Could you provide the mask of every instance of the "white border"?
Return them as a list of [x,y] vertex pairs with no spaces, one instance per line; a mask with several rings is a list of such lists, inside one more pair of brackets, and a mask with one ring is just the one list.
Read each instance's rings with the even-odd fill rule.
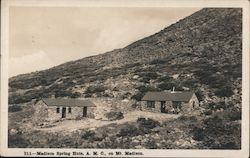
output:
[[[8,156],[23,156],[25,151],[29,151],[33,152],[38,151],[54,152],[61,151],[101,151],[107,152],[108,151],[141,151],[144,153],[143,157],[214,157],[248,157],[249,153],[249,2],[246,0],[226,0],[222,1],[214,0],[201,0],[197,1],[193,0],[179,0],[177,1],[169,0],[102,0],[2,0],[1,13],[1,50],[1,121],[1,151],[1,155]],[[8,106],[7,102],[8,98],[8,31],[8,21],[9,7],[12,6],[43,6],[66,7],[72,6],[87,7],[152,7],[203,7],[212,7],[214,8],[218,7],[243,8],[243,63],[242,94],[243,92],[242,101],[242,146],[241,150],[159,150],[157,149],[137,150],[107,149],[49,149],[43,148],[39,149],[25,148],[26,149],[18,148],[19,149],[12,148],[8,149],[7,144],[7,128],[8,124],[6,120],[8,120]],[[138,155],[130,157],[139,157]],[[113,157],[119,157],[114,155]]]

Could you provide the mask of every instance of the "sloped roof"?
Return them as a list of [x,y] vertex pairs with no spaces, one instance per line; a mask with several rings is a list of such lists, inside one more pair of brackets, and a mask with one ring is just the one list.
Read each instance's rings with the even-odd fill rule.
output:
[[90,107],[95,107],[95,106],[91,101],[87,100],[74,99],[70,99],[54,98],[45,98],[47,99],[42,99],[44,103],[48,106],[68,106],[66,107],[71,106],[75,106]]
[[195,92],[191,92],[190,91],[186,92],[147,92],[142,99],[142,101],[177,101],[188,102],[191,98],[194,93]]

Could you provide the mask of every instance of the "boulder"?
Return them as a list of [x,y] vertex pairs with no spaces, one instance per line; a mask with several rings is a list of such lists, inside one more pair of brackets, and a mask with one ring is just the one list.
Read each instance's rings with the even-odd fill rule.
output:
[[11,129],[9,132],[10,135],[15,135],[19,132],[15,129]]

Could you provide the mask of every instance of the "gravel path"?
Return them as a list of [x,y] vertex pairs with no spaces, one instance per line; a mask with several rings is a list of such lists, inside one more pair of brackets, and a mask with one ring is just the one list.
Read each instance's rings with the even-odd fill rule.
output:
[[147,118],[151,118],[160,122],[165,121],[171,119],[175,119],[180,116],[179,115],[169,114],[155,113],[151,112],[139,111],[134,111],[124,115],[124,118],[120,120],[110,121],[98,120],[86,118],[87,119],[77,120],[66,120],[56,123],[55,126],[48,128],[40,128],[36,130],[51,131],[51,132],[66,131],[71,132],[76,130],[81,129],[95,128],[105,126],[109,124],[115,123],[116,124],[122,124],[128,122],[133,122],[137,120],[137,118],[142,117]]

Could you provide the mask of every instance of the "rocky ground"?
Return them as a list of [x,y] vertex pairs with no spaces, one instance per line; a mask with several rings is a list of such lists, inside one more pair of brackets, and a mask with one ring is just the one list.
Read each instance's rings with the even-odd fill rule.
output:
[[35,128],[32,119],[34,111],[31,104],[23,106],[21,109],[9,113],[9,138],[8,136],[9,147],[26,148],[83,148],[138,149],[223,149],[240,149],[241,128],[240,113],[236,111],[234,113],[230,110],[219,111],[209,115],[202,114],[196,115],[180,115],[182,116],[140,111],[136,110],[125,113],[122,119],[111,121],[96,120],[92,119],[74,120],[64,120],[50,126],[42,128],[37,126]]
[[[9,79],[9,147],[38,147],[101,148],[158,148],[177,149],[181,148],[218,149],[240,149],[241,139],[242,75],[242,10],[238,8],[205,8],[185,18],[155,34],[135,42],[122,49],[116,49],[110,52],[70,62],[42,71],[16,76]],[[106,124],[91,131],[84,129],[68,134],[64,133],[54,133],[38,130],[32,130],[32,108],[29,104],[34,99],[38,100],[53,96],[58,97],[81,98],[98,98],[103,97],[110,98],[110,100],[92,100],[101,107],[97,110],[97,119],[105,119],[103,112],[115,111],[124,113],[125,118],[136,107],[144,94],[149,91],[159,91],[170,90],[174,87],[181,91],[185,90],[194,91],[201,102],[202,115],[185,116],[163,122],[159,122],[156,118],[146,121],[146,125],[139,120],[133,122],[117,124]]]
[[66,120],[58,122],[51,124],[51,126],[47,128],[36,128],[36,130],[40,130],[54,132],[58,132],[62,131],[66,132],[70,132],[83,129],[90,129],[97,128],[109,125],[110,124],[121,124],[133,122],[136,122],[137,119],[141,117],[145,117],[160,121],[158,122],[161,122],[172,119],[175,119],[180,116],[179,115],[171,114],[165,114],[149,112],[141,111],[136,111],[138,110],[135,111],[126,113],[123,119],[116,120],[112,121],[106,120],[99,120],[87,118],[80,120]]

